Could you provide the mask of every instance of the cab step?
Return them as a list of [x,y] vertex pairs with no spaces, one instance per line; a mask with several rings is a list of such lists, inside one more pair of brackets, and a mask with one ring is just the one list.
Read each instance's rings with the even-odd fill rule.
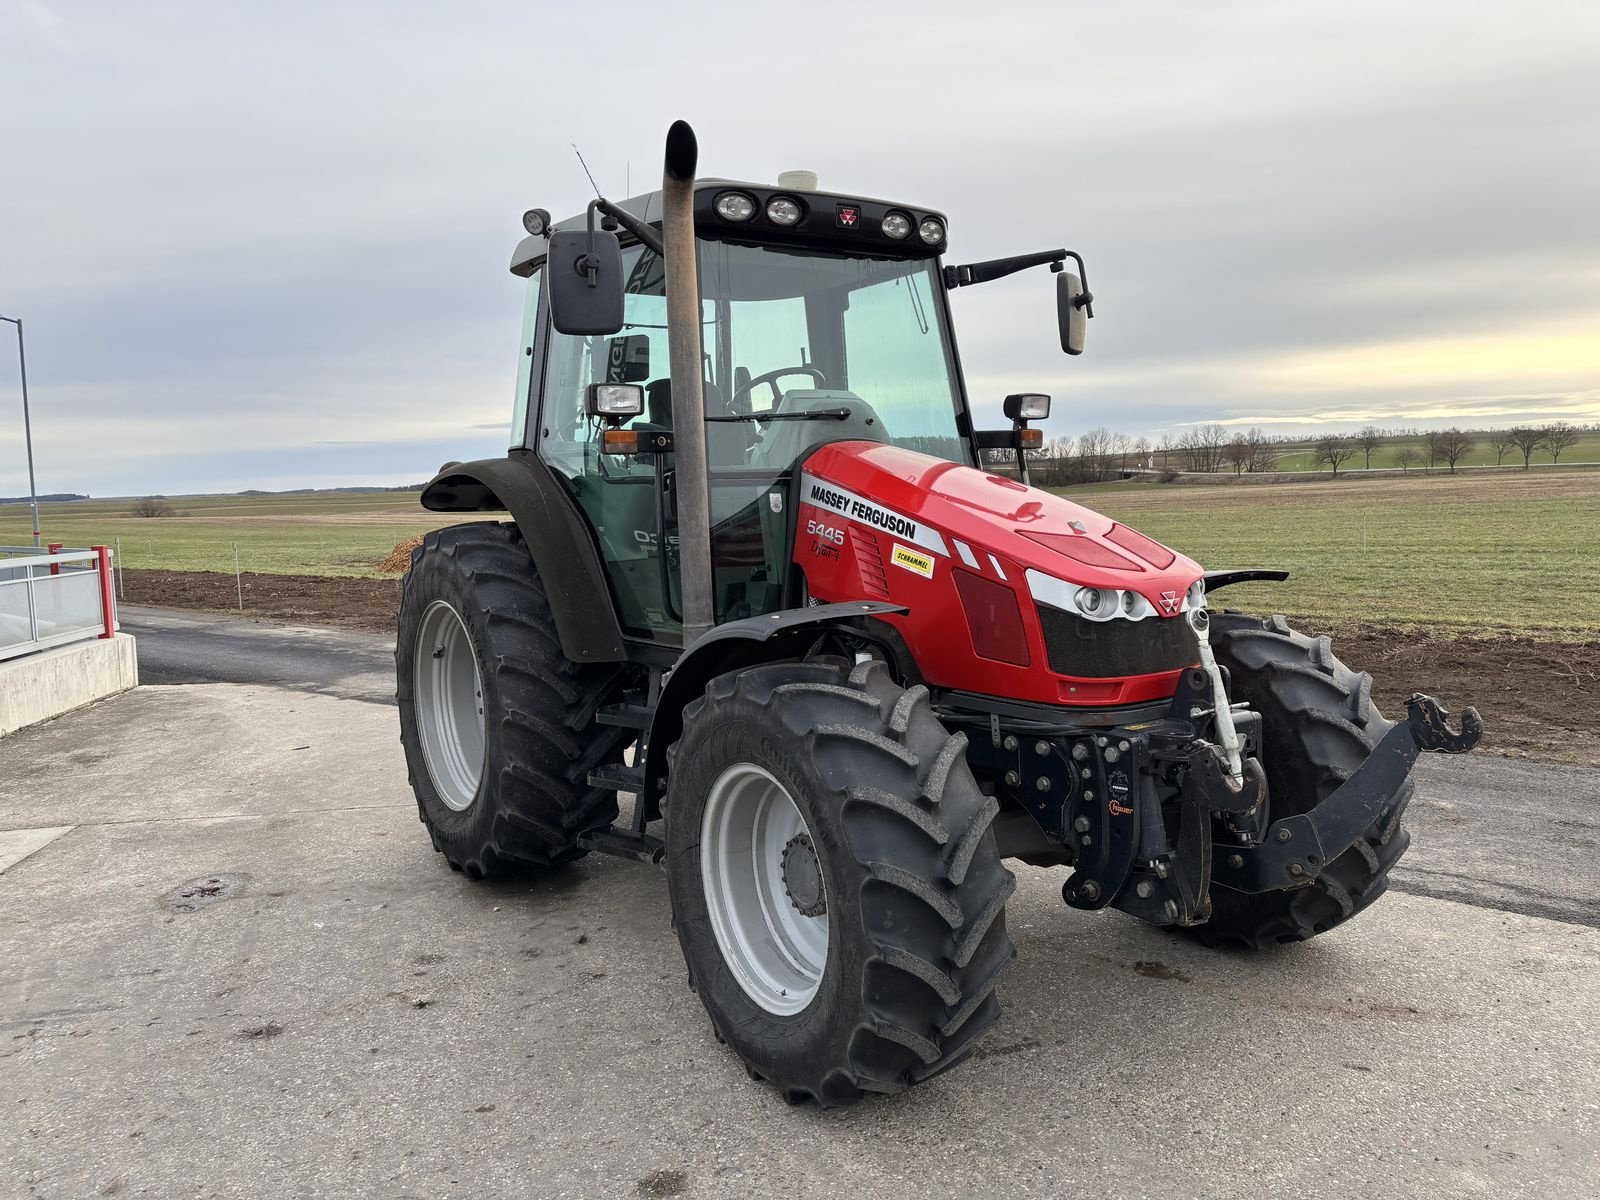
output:
[[600,707],[595,714],[595,721],[600,724],[646,731],[650,728],[654,710],[644,705],[620,703]]
[[620,763],[602,765],[590,771],[587,777],[589,785],[611,791],[637,795],[642,792],[644,784],[644,772],[642,767],[635,767]]

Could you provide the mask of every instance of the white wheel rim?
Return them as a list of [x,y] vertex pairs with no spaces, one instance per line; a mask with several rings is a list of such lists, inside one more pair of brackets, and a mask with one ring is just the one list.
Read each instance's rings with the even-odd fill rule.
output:
[[414,704],[422,748],[429,775],[441,800],[454,811],[470,808],[476,796],[483,768],[485,739],[482,684],[474,649],[462,618],[446,600],[436,600],[425,610],[417,634],[414,671]]
[[[725,963],[746,994],[767,1012],[791,1016],[807,1007],[818,992],[827,960],[830,921],[826,913],[810,917],[799,910],[784,880],[784,851],[799,837],[815,842],[802,814],[784,787],[767,770],[746,761],[726,768],[712,785],[705,806],[701,831],[701,874],[712,928]],[[824,881],[821,902],[828,904]]]

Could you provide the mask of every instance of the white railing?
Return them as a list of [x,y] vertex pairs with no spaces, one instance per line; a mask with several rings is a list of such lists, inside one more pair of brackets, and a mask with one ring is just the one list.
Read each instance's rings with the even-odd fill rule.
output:
[[69,550],[53,544],[45,553],[34,547],[0,546],[0,661],[86,638],[111,638],[118,628],[111,570],[112,551],[105,547]]

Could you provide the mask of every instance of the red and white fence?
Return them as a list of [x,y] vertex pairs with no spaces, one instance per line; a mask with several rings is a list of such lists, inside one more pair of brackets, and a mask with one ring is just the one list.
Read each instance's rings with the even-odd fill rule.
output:
[[112,638],[118,629],[112,571],[112,550],[101,545],[87,549],[66,549],[53,543],[45,553],[34,547],[0,546],[0,661],[88,638]]

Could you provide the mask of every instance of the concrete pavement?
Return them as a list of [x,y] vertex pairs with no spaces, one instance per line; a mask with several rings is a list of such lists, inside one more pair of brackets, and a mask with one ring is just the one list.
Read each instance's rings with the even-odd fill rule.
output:
[[[72,827],[0,877],[0,1194],[212,1196],[945,1196],[1584,1196],[1600,1170],[1600,932],[1586,925],[1417,895],[1392,895],[1345,931],[1256,957],[1214,954],[1115,914],[1075,914],[1058,899],[1062,871],[1022,867],[1009,921],[1021,957],[1000,990],[1007,1015],[970,1063],[914,1092],[827,1114],[786,1107],[718,1045],[685,979],[659,872],[596,857],[535,885],[474,886],[446,869],[416,822],[390,707],[289,688],[212,684],[142,689],[7,739],[0,747],[0,829]],[[1438,865],[1421,833],[1415,861]],[[1600,775],[1559,776],[1569,791]]]

